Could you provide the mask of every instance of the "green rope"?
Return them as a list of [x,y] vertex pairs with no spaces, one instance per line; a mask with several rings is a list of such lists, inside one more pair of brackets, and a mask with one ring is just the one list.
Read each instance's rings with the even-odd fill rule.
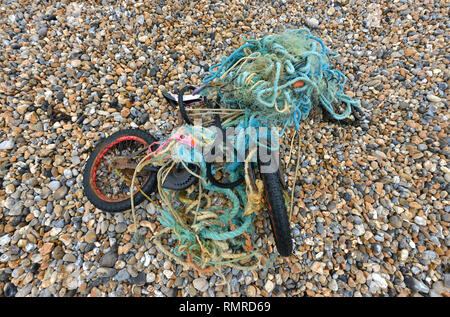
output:
[[[260,120],[268,126],[274,125],[293,126],[298,130],[301,121],[306,119],[313,107],[321,104],[335,119],[340,120],[347,118],[352,113],[352,107],[360,107],[359,102],[344,93],[345,75],[332,67],[330,60],[338,55],[327,49],[322,40],[312,35],[307,28],[295,30],[290,30],[280,34],[266,36],[258,40],[248,40],[244,38],[246,43],[221,62],[210,69],[211,74],[205,77],[203,82],[211,87],[203,91],[205,95],[216,93],[220,96],[224,106],[247,108]],[[345,104],[345,108],[341,113],[337,113],[336,106],[341,103]]]
[[[350,116],[353,107],[360,107],[359,102],[344,93],[345,75],[332,67],[330,60],[338,55],[329,50],[320,39],[312,35],[308,28],[288,31],[282,34],[271,35],[255,40],[244,38],[245,44],[240,47],[227,57],[223,57],[220,63],[211,67],[210,74],[202,80],[208,86],[201,92],[209,97],[217,95],[221,101],[220,106],[225,109],[243,109],[242,114],[231,118],[223,127],[254,128],[280,126],[284,127],[293,126],[298,130],[301,121],[306,119],[314,106],[321,105],[338,121]],[[200,188],[196,202],[185,199],[191,207],[187,208],[181,201],[180,193],[167,194],[160,193],[165,202],[158,218],[162,226],[166,228],[177,242],[173,258],[190,260],[196,262],[194,267],[203,270],[209,265],[232,265],[239,267],[236,262],[259,256],[258,252],[248,250],[246,243],[255,231],[253,224],[256,218],[255,214],[243,215],[249,199],[245,186],[238,186],[233,189],[220,188],[207,181],[205,159],[198,146],[210,144],[216,139],[215,129],[185,125],[176,130],[169,139],[160,143],[171,147],[171,152],[163,150],[164,154],[150,158],[151,163],[168,166],[167,160],[178,162],[199,164],[200,170]],[[216,206],[200,207],[202,193],[209,196],[213,194],[223,195],[226,207],[222,210]],[[231,182],[236,180],[243,171],[243,164],[238,162],[226,165],[223,169]],[[249,149],[249,137],[239,132],[234,143],[238,153],[246,153]],[[191,137],[194,146],[180,142],[168,142],[181,134]],[[269,147],[259,142],[260,135],[255,134],[257,147]],[[338,103],[345,105],[344,110],[338,113],[335,108]],[[270,150],[277,150],[279,142],[272,142],[275,146]],[[271,256],[268,266],[275,260]],[[159,186],[160,191],[166,191]]]

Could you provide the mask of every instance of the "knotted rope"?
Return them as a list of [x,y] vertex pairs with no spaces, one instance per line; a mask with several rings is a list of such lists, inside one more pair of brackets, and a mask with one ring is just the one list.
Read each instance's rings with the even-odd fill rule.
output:
[[[158,189],[162,201],[159,220],[164,229],[154,237],[158,247],[177,262],[196,270],[201,274],[213,272],[216,267],[230,266],[242,269],[250,269],[258,266],[261,255],[252,244],[254,229],[255,212],[263,207],[263,183],[259,180],[253,183],[248,172],[249,161],[255,152],[249,148],[248,138],[237,137],[234,150],[240,153],[249,153],[244,163],[226,165],[223,170],[229,181],[236,181],[240,173],[245,174],[245,183],[232,189],[217,187],[207,179],[204,155],[199,149],[211,145],[217,137],[213,129],[202,126],[185,125],[177,129],[166,141],[161,141],[158,149],[147,154],[138,165],[131,181],[132,193],[136,175],[148,164],[160,167],[157,177]],[[223,57],[220,63],[212,66],[209,75],[204,78],[205,86],[200,93],[207,97],[216,96],[221,108],[186,109],[192,114],[224,115],[223,127],[282,127],[281,136],[287,127],[294,127],[297,133],[301,121],[306,119],[314,106],[321,106],[339,121],[350,116],[353,107],[360,108],[359,102],[344,93],[345,75],[333,67],[331,60],[337,56],[324,45],[323,41],[312,35],[308,29],[303,28],[276,35],[269,35],[257,40],[243,39],[247,42],[227,57]],[[176,163],[180,163],[192,174],[199,179],[197,190],[171,191],[161,187],[166,177]],[[161,235],[170,233],[177,242],[172,252],[161,244]],[[189,163],[198,164],[201,172],[197,175],[187,167]],[[259,141],[260,136],[256,135],[256,147],[268,147]],[[299,156],[297,152],[296,176],[299,166]],[[344,105],[344,109],[338,112],[339,105]],[[135,219],[133,198],[132,211]],[[278,145],[268,149],[276,150]],[[213,200],[214,194],[218,200]]]
[[[210,68],[210,74],[202,81],[210,86],[202,92],[206,95],[213,93],[217,93],[225,106],[251,110],[255,117],[268,125],[280,125],[284,128],[288,126],[294,126],[297,131],[301,121],[306,119],[314,106],[320,105],[329,112],[334,119],[342,120],[348,117],[352,111],[352,107],[360,107],[359,102],[344,93],[346,78],[344,74],[332,66],[331,59],[339,55],[330,51],[324,44],[322,40],[312,35],[308,29],[304,28],[296,30],[289,30],[282,34],[266,36],[258,40],[249,40],[244,38],[245,44],[236,50],[228,57],[222,59],[221,63],[214,65]],[[345,104],[345,109],[340,113],[336,112],[336,107],[340,104]]]

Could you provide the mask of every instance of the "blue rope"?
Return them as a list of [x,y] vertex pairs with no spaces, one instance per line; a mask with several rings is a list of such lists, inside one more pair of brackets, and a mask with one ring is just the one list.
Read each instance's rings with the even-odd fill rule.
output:
[[[245,84],[251,72],[248,67],[241,67],[238,75],[235,69],[226,75],[222,82],[226,83],[234,81],[235,89],[233,93],[224,93],[218,90],[223,102],[231,106],[243,106],[262,111],[256,115],[261,119],[272,120],[271,124],[281,124],[283,128],[293,125],[298,131],[301,122],[307,118],[314,105],[313,102],[320,102],[333,118],[340,120],[347,118],[351,113],[351,106],[360,107],[359,102],[344,93],[345,75],[330,64],[330,60],[338,55],[327,48],[321,39],[312,35],[309,29],[303,28],[296,30],[291,30],[279,35],[271,35],[265,36],[259,40],[249,40],[244,38],[245,43],[220,63],[211,67],[210,74],[204,78],[203,82],[208,83],[223,75],[226,71],[242,58],[246,56],[244,51],[246,47],[252,54],[259,52],[267,61],[266,67],[261,74],[253,74],[250,87],[255,84],[251,92],[254,97],[251,105],[242,105],[235,94],[240,94],[248,91],[249,87]],[[289,111],[284,114],[276,113],[273,109],[276,103],[283,106],[286,102],[289,106]],[[343,113],[336,113],[332,104],[336,102],[341,102],[347,104]],[[303,82],[303,87],[293,87],[294,83]],[[247,61],[246,66],[252,65],[252,61]],[[287,46],[287,42],[295,48]],[[298,38],[293,40],[292,36]]]
[[[208,75],[202,81],[206,84],[216,82],[218,85],[209,85],[201,92],[208,95],[209,89],[215,89],[224,104],[232,107],[245,109],[244,115],[227,125],[242,130],[235,134],[234,147],[242,159],[253,145],[273,151],[279,150],[279,139],[287,127],[293,126],[296,130],[300,130],[300,125],[309,115],[312,109],[320,103],[336,120],[346,119],[351,113],[353,107],[360,107],[359,101],[345,94],[344,89],[346,78],[344,74],[335,68],[329,61],[337,55],[328,49],[320,38],[312,35],[308,28],[301,29],[288,31],[280,35],[269,35],[255,40],[243,38],[246,43],[226,57],[222,57],[221,62],[211,67]],[[244,240],[242,234],[255,231],[252,225],[256,215],[243,216],[248,199],[244,186],[238,186],[233,189],[216,187],[206,179],[206,163],[202,153],[195,148],[181,145],[175,155],[184,162],[195,162],[200,168],[202,186],[205,190],[223,195],[233,205],[217,215],[217,219],[207,220],[196,223],[196,231],[187,229],[178,224],[172,212],[162,210],[159,219],[162,225],[171,229],[174,237],[180,241],[174,252],[180,256],[192,251],[200,251],[199,238],[202,245],[207,248],[213,245],[212,241],[226,241],[229,246],[242,246]],[[231,182],[237,180],[243,171],[243,162],[234,162],[223,167]],[[276,123],[282,127],[281,134],[262,135],[259,128],[263,127],[272,128]],[[333,104],[337,102],[345,103],[345,110],[341,113],[336,113]],[[183,206],[174,202],[173,208],[183,212]],[[245,131],[249,128],[254,129],[255,133],[251,138]],[[191,126],[186,126],[187,133],[195,132]],[[238,67],[233,67],[243,59],[247,60]],[[192,257],[197,260],[201,259],[192,252]],[[264,138],[268,143],[260,142]]]

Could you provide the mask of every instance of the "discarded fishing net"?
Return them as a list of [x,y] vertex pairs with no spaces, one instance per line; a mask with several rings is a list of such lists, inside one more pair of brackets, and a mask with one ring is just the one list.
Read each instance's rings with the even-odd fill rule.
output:
[[[217,137],[218,130],[212,127],[193,126],[183,125],[174,131],[165,141],[159,142],[159,148],[147,154],[136,167],[135,176],[147,165],[160,166],[157,176],[158,191],[162,201],[159,220],[164,229],[156,235],[154,241],[161,250],[179,263],[196,270],[201,273],[213,272],[220,266],[229,266],[245,269],[254,268],[258,263],[260,256],[253,244],[251,237],[254,233],[255,210],[246,213],[245,209],[248,204],[256,206],[262,195],[262,186],[258,187],[259,192],[254,192],[244,185],[240,185],[230,189],[217,187],[207,180],[204,153],[204,149],[211,145]],[[198,185],[193,185],[186,190],[171,190],[163,188],[162,185],[170,170],[176,164],[182,164],[185,168],[199,179]],[[243,164],[232,164],[224,166],[223,173],[231,181],[235,180],[243,171]],[[161,236],[167,232],[178,243],[171,251],[161,243]],[[197,174],[189,168],[189,164],[197,164],[201,173]],[[132,199],[132,210],[134,216],[134,205]],[[131,183],[134,184],[134,176]]]
[[[251,187],[244,167],[249,162],[225,165],[223,173],[232,182],[241,174],[245,174],[245,185],[240,185],[232,189],[216,187],[207,180],[204,155],[199,149],[210,144],[216,137],[215,130],[199,126],[183,125],[168,138],[160,143],[158,150],[149,153],[136,168],[135,175],[147,164],[160,166],[158,174],[158,191],[162,200],[162,208],[159,220],[164,229],[155,236],[155,242],[163,252],[177,261],[202,273],[214,271],[218,266],[227,265],[242,268],[252,268],[258,264],[260,255],[253,244],[255,230],[254,226],[255,214],[248,210],[261,208],[262,186]],[[346,119],[351,113],[353,107],[360,107],[359,102],[344,93],[346,77],[332,66],[331,61],[336,55],[329,50],[320,39],[312,35],[308,29],[289,30],[283,34],[266,36],[258,40],[249,40],[218,64],[211,67],[210,74],[203,79],[205,86],[198,90],[207,98],[217,97],[219,108],[197,109],[204,113],[226,115],[221,127],[239,127],[279,126],[283,128],[281,135],[286,127],[292,127],[299,131],[300,122],[307,118],[313,107],[322,106],[337,120]],[[173,164],[182,164],[200,180],[185,191],[173,191],[162,188],[162,184]],[[160,239],[163,234],[168,234],[178,242],[172,251],[162,245]],[[188,168],[189,162],[198,165],[200,173],[196,174]],[[248,153],[249,145],[244,142],[236,145]]]
[[[223,57],[221,63],[211,67],[209,75],[205,77],[203,81],[208,86],[202,93],[206,95],[217,94],[222,103],[222,107],[231,107],[245,109],[249,111],[257,118],[268,125],[278,125],[282,127],[293,126],[298,130],[301,120],[306,119],[314,106],[323,106],[335,119],[340,120],[347,118],[352,113],[352,107],[360,107],[359,102],[344,93],[346,78],[343,73],[335,69],[331,63],[332,58],[338,56],[326,47],[322,40],[312,35],[308,29],[303,28],[296,30],[290,30],[280,34],[266,36],[258,40],[248,40],[244,38],[246,43],[240,47],[227,57]],[[341,113],[336,112],[344,106]]]

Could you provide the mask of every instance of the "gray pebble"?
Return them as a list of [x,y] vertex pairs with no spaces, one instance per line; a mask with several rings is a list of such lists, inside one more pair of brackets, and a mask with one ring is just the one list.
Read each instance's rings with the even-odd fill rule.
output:
[[77,259],[72,253],[67,253],[63,256],[62,260],[66,262],[73,263],[75,263]]
[[121,223],[116,224],[115,229],[116,232],[118,233],[122,233],[126,231],[127,230],[127,226],[126,223],[121,222]]
[[41,27],[38,31],[39,38],[40,36],[41,38],[46,36],[48,31],[47,27]]
[[429,287],[422,282],[413,277],[409,276],[405,276],[405,283],[407,287],[414,291],[423,293],[428,294],[430,290]]
[[122,269],[115,275],[114,279],[120,282],[123,281],[128,280],[130,276],[127,270],[128,269]]
[[97,274],[102,277],[112,277],[117,274],[115,273],[117,272],[116,269],[107,267],[101,267],[97,269]]
[[204,292],[208,289],[209,285],[208,281],[205,278],[201,277],[202,278],[198,278],[193,281],[193,285],[195,289],[199,290],[200,292]]
[[113,250],[107,253],[102,256],[99,262],[100,266],[105,267],[114,267],[114,266],[118,259],[118,255],[116,250]]

